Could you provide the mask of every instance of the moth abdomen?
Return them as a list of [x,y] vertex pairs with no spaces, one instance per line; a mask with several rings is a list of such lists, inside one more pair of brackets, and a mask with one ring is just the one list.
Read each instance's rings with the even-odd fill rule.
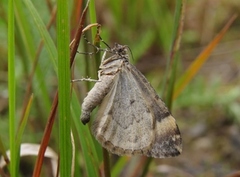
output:
[[89,122],[91,113],[102,101],[103,99],[109,91],[109,90],[112,86],[112,84],[113,76],[107,76],[105,75],[101,77],[99,82],[97,82],[84,99],[82,106],[81,121],[85,124]]

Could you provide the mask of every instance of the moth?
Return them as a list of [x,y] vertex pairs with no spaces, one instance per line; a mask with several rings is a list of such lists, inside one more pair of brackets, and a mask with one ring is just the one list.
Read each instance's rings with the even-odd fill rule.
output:
[[81,120],[83,124],[89,123],[92,110],[98,106],[100,106],[96,117],[92,124],[92,131],[95,137],[101,145],[113,154],[122,155],[144,155],[149,157],[160,158],[170,157],[179,155],[182,151],[182,140],[179,129],[174,118],[164,103],[159,97],[156,92],[141,72],[133,65],[129,61],[130,52],[128,46],[125,45],[115,44],[114,48],[108,49],[104,52],[98,73],[99,80],[89,92],[82,103],[82,109]]

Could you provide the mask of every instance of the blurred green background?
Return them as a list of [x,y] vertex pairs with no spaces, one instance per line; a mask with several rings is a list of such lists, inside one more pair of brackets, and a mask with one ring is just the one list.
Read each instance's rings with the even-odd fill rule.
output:
[[[166,159],[154,159],[149,172],[148,176],[206,176],[211,177],[224,176],[239,170],[240,158],[240,71],[240,17],[238,16],[203,67],[176,100],[174,100],[172,112],[179,126],[183,140],[183,154],[177,157]],[[119,0],[99,0],[95,2],[96,21],[102,25],[101,36],[108,45],[113,46],[115,42],[121,44],[128,45],[131,49],[134,58],[131,62],[146,76],[151,84],[164,99],[166,90],[162,90],[162,83],[165,76],[165,71],[173,39],[174,15],[176,6],[175,1]],[[240,13],[240,2],[236,0],[206,0],[200,1],[188,0],[186,6],[184,25],[180,49],[176,80],[184,73],[190,64],[223,27],[234,13]],[[23,107],[24,98],[37,49],[41,40],[41,36],[38,31],[31,14],[23,2],[16,1],[15,15],[16,61],[16,119],[17,125],[20,118]],[[34,75],[32,87],[34,98],[29,118],[23,137],[22,142],[40,143],[50,110],[52,100],[57,89],[57,76],[53,66],[49,61],[49,54],[44,45],[38,57],[37,68]],[[0,135],[6,149],[9,149],[8,111],[7,48],[7,0],[1,0],[0,5],[0,61]],[[57,6],[55,1],[41,1],[32,1],[43,22],[48,24],[52,16],[51,11]],[[90,62],[94,60],[91,57],[78,54],[75,62],[73,79],[90,76],[96,80],[97,70],[90,71],[91,75],[86,75],[86,63],[83,58],[90,57]],[[78,13],[82,10],[81,1],[71,0],[69,10],[71,25],[71,40],[76,29],[79,17]],[[58,124],[54,125],[49,146],[58,152]],[[82,83],[77,83],[79,90],[78,96],[80,104],[89,89]],[[85,175],[83,161],[78,158],[75,168],[79,168],[77,173]],[[56,45],[56,25],[54,22],[49,29],[49,33]],[[78,52],[90,51],[86,47],[86,41],[82,40]],[[76,142],[76,151],[80,151],[79,142]],[[89,12],[86,25],[91,22]],[[138,162],[132,160],[131,167]],[[121,175],[130,171],[128,167]],[[90,38],[90,33],[86,35]]]

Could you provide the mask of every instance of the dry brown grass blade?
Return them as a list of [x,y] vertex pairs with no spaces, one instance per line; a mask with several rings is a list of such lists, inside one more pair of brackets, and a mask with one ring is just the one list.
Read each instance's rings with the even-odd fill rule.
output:
[[87,12],[89,4],[89,1],[88,1],[85,8],[82,13],[82,15],[80,19],[80,23],[79,24],[78,29],[73,40],[74,41],[70,43],[72,44],[71,46],[70,61],[70,67],[72,66],[74,59],[76,55],[77,51],[80,41],[82,34],[82,32],[84,24],[86,17]]
[[176,99],[183,90],[189,83],[199,70],[206,61],[212,52],[223,37],[235,19],[236,19],[237,15],[233,15],[227,23],[223,28],[218,34],[208,45],[199,55],[192,63],[187,70],[179,80],[177,83],[174,91],[173,100]]
[[55,119],[58,103],[58,92],[57,92],[54,98],[54,99],[51,110],[50,115],[48,119],[47,124],[45,129],[43,138],[41,144],[37,159],[34,169],[33,176],[35,177],[39,177],[41,172],[41,169],[43,162],[45,152],[48,145],[49,140],[51,136],[52,129]]

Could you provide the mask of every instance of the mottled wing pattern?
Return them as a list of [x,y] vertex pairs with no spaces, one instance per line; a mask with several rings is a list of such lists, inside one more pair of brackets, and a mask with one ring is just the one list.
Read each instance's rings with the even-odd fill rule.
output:
[[128,68],[123,67],[121,71],[116,75],[115,79],[116,79],[115,83],[110,91],[103,100],[99,108],[98,112],[97,117],[93,123],[92,128],[94,134],[97,140],[107,149],[114,153],[121,155],[142,154],[150,148],[151,144],[154,139],[154,121],[149,110],[150,108],[142,96],[141,91],[136,82],[132,80],[131,74],[126,69]]
[[149,152],[145,155],[154,157],[159,158],[176,156],[180,154],[182,151],[182,141],[179,129],[176,123],[174,118],[169,111],[165,104],[159,97],[153,88],[139,70],[137,70],[135,66],[131,65],[131,71],[132,75],[135,79],[132,80],[137,80],[137,83],[142,92],[141,93],[145,99],[145,101],[149,103],[151,109],[150,110],[152,114],[154,121],[154,133],[155,137],[153,143],[152,141],[152,146]]
[[96,120],[93,122],[92,129],[97,140],[107,149],[113,153],[121,155],[143,154],[145,155],[159,158],[164,157],[168,157],[178,155],[181,151],[181,140],[179,131],[174,119],[169,112],[162,101],[157,95],[154,90],[143,75],[132,65],[126,61],[123,65],[120,71],[116,74],[113,86],[100,105]]

